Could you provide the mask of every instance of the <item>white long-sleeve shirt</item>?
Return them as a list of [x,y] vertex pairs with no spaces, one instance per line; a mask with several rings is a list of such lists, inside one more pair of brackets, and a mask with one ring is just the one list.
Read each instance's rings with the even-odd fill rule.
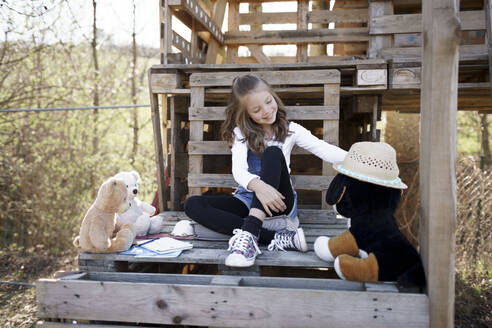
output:
[[[277,145],[281,148],[284,155],[289,173],[290,173],[290,157],[294,144],[312,153],[324,161],[332,163],[338,162],[342,162],[347,152],[339,147],[330,144],[322,140],[311,134],[311,132],[302,126],[294,122],[290,122],[289,128],[290,135],[287,136],[283,144],[270,140],[266,141],[267,146]],[[231,150],[232,154],[232,173],[235,180],[239,185],[250,191],[247,187],[249,183],[253,179],[260,177],[256,175],[248,172],[248,164],[247,160],[248,148],[247,141],[240,141],[245,138],[237,126],[233,131],[235,136]]]

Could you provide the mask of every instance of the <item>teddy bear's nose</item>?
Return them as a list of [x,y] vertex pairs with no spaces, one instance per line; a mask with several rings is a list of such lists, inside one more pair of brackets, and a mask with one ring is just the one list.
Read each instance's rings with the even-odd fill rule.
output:
[[135,195],[139,192],[138,191],[137,189],[134,189],[133,192]]

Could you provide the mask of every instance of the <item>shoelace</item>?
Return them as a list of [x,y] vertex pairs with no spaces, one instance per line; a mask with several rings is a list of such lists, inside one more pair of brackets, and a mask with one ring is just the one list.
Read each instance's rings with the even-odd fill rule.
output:
[[238,251],[242,253],[242,254],[246,254],[249,245],[253,245],[254,248],[258,254],[262,254],[257,244],[254,240],[254,238],[252,234],[246,231],[239,229],[234,229],[233,232],[234,236],[229,240],[229,246],[228,251]]
[[273,239],[268,247],[269,252],[270,251],[279,251],[277,250],[286,251],[285,248],[297,248],[293,240],[293,237],[296,232],[292,231],[288,231],[290,232],[280,233],[276,233],[274,239]]

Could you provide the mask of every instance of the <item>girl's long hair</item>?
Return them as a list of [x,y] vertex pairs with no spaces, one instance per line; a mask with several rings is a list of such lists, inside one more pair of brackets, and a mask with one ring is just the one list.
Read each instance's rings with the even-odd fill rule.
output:
[[226,109],[226,118],[221,127],[221,136],[231,146],[234,140],[234,129],[237,125],[245,138],[240,141],[246,141],[250,149],[260,156],[266,148],[265,141],[265,133],[263,127],[252,120],[249,115],[246,108],[242,102],[243,97],[254,90],[263,85],[276,101],[278,108],[276,115],[276,119],[272,126],[273,131],[276,141],[284,142],[288,134],[288,123],[286,117],[286,112],[284,104],[266,81],[254,75],[244,75],[235,78],[232,84],[231,94],[228,105]]

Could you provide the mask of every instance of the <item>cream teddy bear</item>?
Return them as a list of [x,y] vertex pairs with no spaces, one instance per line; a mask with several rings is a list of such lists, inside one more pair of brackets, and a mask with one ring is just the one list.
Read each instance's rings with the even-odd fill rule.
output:
[[111,178],[103,183],[98,192],[97,198],[87,212],[82,222],[79,234],[75,239],[73,243],[75,246],[86,252],[97,253],[108,253],[124,251],[130,248],[135,238],[135,232],[131,223],[121,224],[116,220],[115,213],[125,212],[131,206],[127,194],[126,184],[121,180]]
[[138,186],[140,179],[138,172],[134,171],[128,172],[120,172],[113,177],[124,181],[126,185],[129,201],[130,199],[131,207],[125,212],[116,214],[119,221],[123,223],[133,223],[137,236],[142,236],[150,234],[155,234],[161,231],[163,219],[159,216],[149,217],[155,213],[155,207],[140,200],[136,197],[139,191]]

